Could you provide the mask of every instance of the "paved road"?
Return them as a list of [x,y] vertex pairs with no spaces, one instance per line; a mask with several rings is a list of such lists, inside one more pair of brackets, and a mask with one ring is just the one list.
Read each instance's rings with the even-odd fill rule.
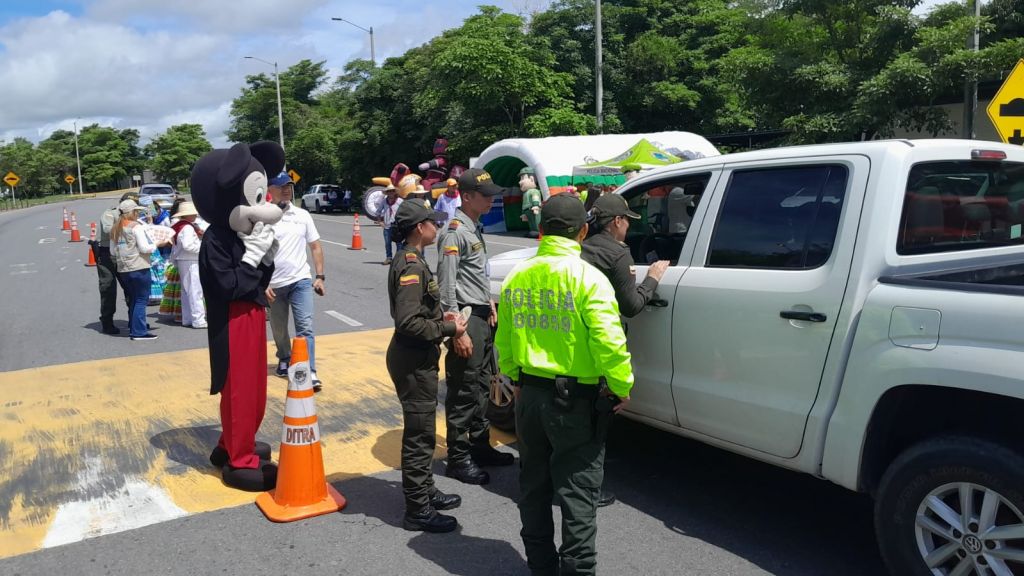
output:
[[[161,339],[149,342],[131,342],[127,336],[127,307],[119,301],[114,322],[123,330],[120,337],[106,336],[99,332],[99,301],[96,272],[84,266],[88,256],[88,243],[69,243],[69,234],[60,230],[63,205],[77,214],[83,237],[88,239],[88,227],[112,201],[107,198],[41,206],[0,214],[0,276],[4,286],[0,303],[6,329],[0,333],[0,371],[13,370],[76,361],[206,347],[206,332],[170,324],[157,316],[157,306],[149,307],[150,323]],[[324,246],[327,295],[316,300],[315,330],[319,335],[387,327],[391,325],[386,296],[387,267],[381,264],[385,256],[381,228],[361,217],[364,251],[350,251],[354,218],[350,215],[331,214],[314,216]],[[521,237],[487,235],[488,249],[495,254],[532,245],[533,241]],[[430,249],[426,258],[436,264],[436,251]]]
[[[869,501],[830,484],[763,465],[623,420],[614,431],[609,446],[607,486],[617,493],[621,501],[599,512],[599,566],[602,574],[696,576],[778,575],[783,576],[877,576],[884,573],[873,543]],[[349,500],[349,506],[340,513],[284,525],[268,522],[253,504],[200,514],[0,561],[0,573],[17,575],[84,574],[220,574],[246,576],[251,574],[456,575],[521,575],[527,573],[518,530],[515,472],[512,468],[496,470],[493,485],[471,488],[439,476],[439,487],[463,495],[464,505],[454,512],[463,528],[453,535],[425,535],[401,530],[400,478],[396,471],[354,478],[332,477],[332,482]]]

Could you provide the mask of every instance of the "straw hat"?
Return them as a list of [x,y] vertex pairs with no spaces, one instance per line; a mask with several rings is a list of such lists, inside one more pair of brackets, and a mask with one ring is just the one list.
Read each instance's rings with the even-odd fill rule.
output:
[[176,212],[171,216],[175,218],[180,218],[188,216],[198,216],[198,213],[193,202],[189,201],[183,201],[178,207]]

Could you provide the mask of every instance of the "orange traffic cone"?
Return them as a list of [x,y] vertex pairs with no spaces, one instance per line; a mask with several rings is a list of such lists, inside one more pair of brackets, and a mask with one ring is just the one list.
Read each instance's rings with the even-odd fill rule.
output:
[[364,249],[362,241],[359,220],[359,215],[355,213],[354,218],[354,222],[352,240],[350,250],[362,250]]
[[71,229],[66,206],[63,210],[62,227],[62,231],[68,231]]
[[291,364],[289,368],[289,378],[276,488],[257,496],[256,504],[270,520],[277,522],[288,522],[339,511],[348,503],[339,492],[326,482],[320,440],[320,434],[309,368],[307,343],[305,337],[295,337],[292,342]]
[[71,216],[71,237],[69,242],[81,242],[83,241],[80,235],[75,214],[72,211]]
[[95,255],[94,247],[96,239],[96,225],[94,221],[90,225],[91,232],[90,233],[90,237],[87,263],[84,265],[87,267],[93,267],[97,266]]

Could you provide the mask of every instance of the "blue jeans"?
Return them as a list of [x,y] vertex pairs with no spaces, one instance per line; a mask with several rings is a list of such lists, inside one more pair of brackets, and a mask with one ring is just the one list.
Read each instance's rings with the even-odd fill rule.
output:
[[391,235],[391,229],[387,227],[383,227],[383,233],[385,245],[386,256],[389,260],[393,257]]
[[313,298],[312,281],[308,279],[302,279],[293,284],[275,288],[275,301],[270,305],[271,311],[270,322],[277,350],[276,355],[279,361],[290,361],[291,355],[291,343],[289,334],[288,319],[290,309],[294,318],[295,336],[306,338],[311,372],[316,370],[313,324]]
[[126,300],[128,304],[130,325],[129,332],[131,337],[145,336],[148,332],[146,316],[146,310],[149,300],[152,281],[150,268],[140,270],[118,274],[123,288],[126,293]]

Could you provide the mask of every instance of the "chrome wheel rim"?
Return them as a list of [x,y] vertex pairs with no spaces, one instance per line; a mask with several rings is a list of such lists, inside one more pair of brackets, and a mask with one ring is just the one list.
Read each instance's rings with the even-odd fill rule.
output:
[[496,374],[492,376],[490,390],[490,400],[493,405],[500,407],[505,407],[509,405],[513,402],[513,387],[510,379],[506,376],[502,374]]
[[918,550],[924,563],[934,576],[1024,576],[1024,514],[1000,493],[982,485],[964,482],[941,485],[924,498],[917,511],[915,529]]

